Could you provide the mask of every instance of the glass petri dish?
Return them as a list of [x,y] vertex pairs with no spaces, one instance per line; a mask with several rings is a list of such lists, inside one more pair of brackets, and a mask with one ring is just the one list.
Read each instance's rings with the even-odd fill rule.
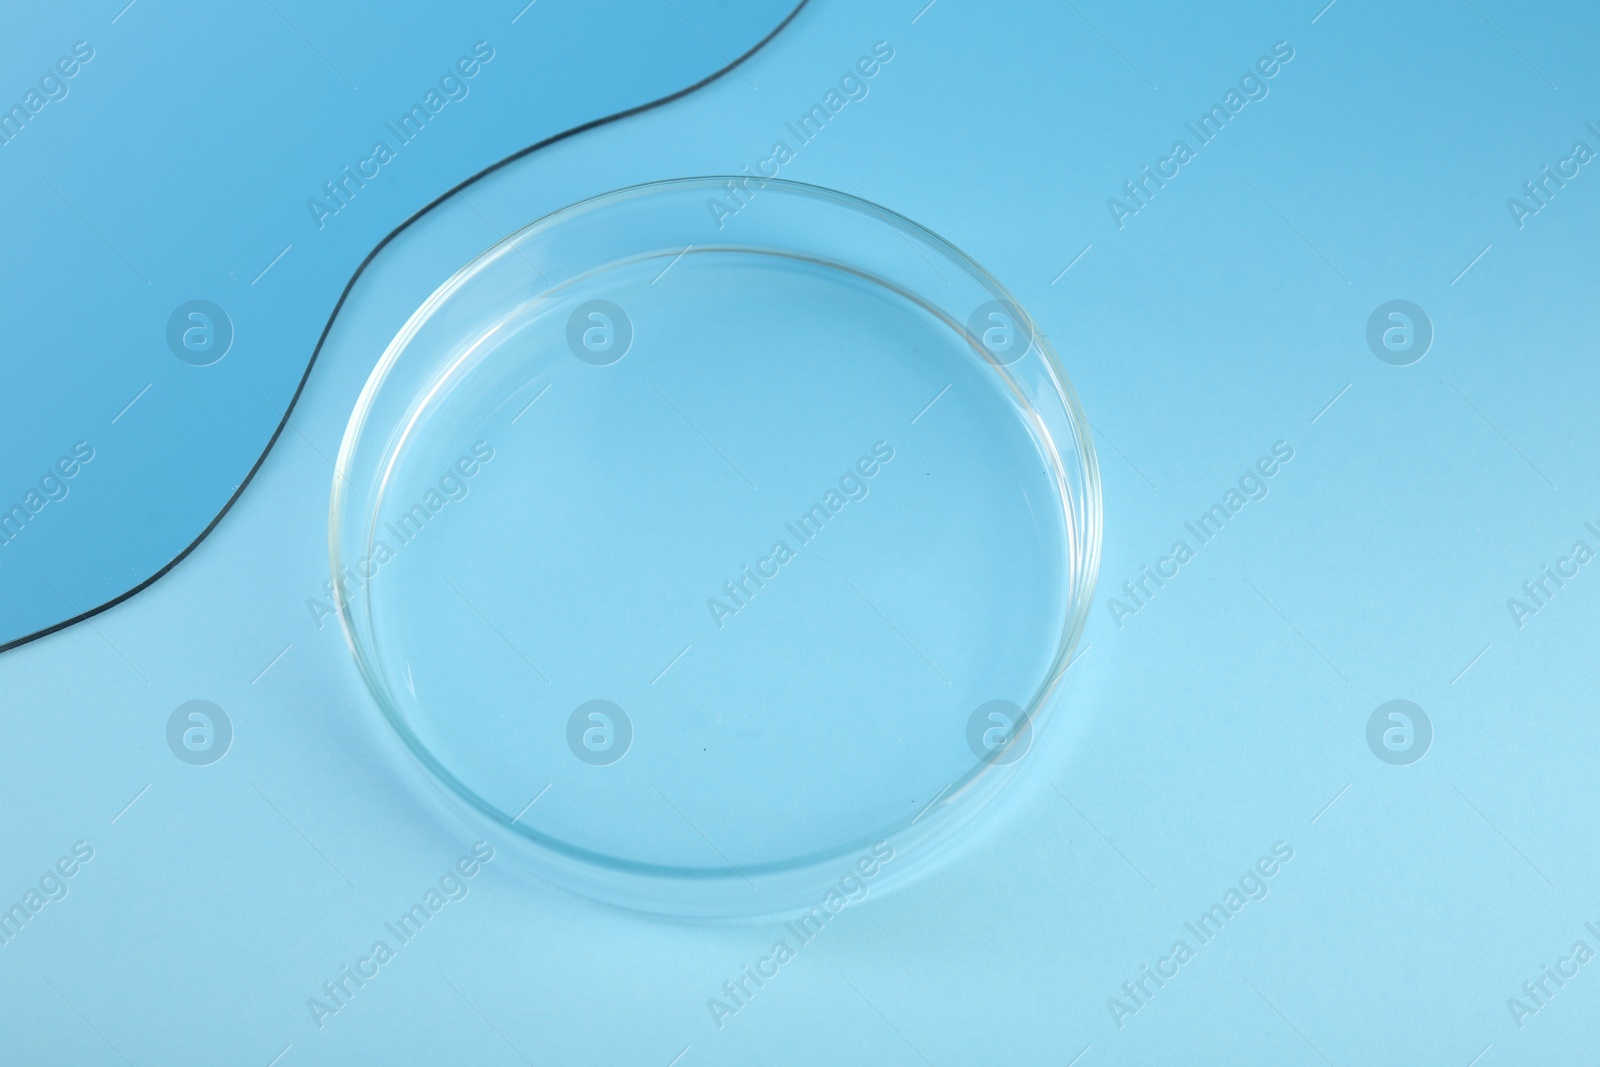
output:
[[329,539],[339,614],[355,659],[384,716],[449,797],[547,879],[616,905],[687,917],[754,916],[803,909],[901,880],[934,862],[1003,789],[1046,721],[1089,605],[1098,562],[1101,505],[1093,446],[1069,382],[1049,344],[1011,294],[967,256],[917,223],[854,196],[789,181],[707,177],[625,188],[554,212],[498,243],[441,285],[392,340],[362,392],[341,446],[333,488]]

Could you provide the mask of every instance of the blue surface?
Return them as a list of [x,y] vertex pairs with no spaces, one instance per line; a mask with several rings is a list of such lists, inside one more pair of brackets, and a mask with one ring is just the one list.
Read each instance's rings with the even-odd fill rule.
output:
[[[83,840],[95,854],[0,952],[7,1061],[325,1063],[919,1063],[1533,1064],[1579,1060],[1600,1018],[1600,980],[1573,946],[1600,951],[1593,836],[1597,604],[1592,560],[1532,601],[1523,585],[1600,544],[1595,464],[1595,180],[1587,165],[1521,226],[1506,201],[1582,142],[1600,152],[1592,15],[1574,5],[1236,5],[1227,13],[1164,7],[821,3],[813,3],[744,73],[663,109],[572,139],[496,175],[410,233],[359,284],[281,442],[239,504],[189,558],[152,588],[100,617],[0,657],[9,745],[0,760],[7,901]],[[1100,596],[1056,726],[1035,740],[1004,820],[930,877],[847,909],[720,1026],[707,1002],[789,936],[780,923],[687,927],[619,913],[529,882],[493,861],[320,1030],[306,1003],[472,849],[474,836],[444,819],[383,731],[335,629],[318,629],[306,604],[325,580],[326,463],[374,354],[340,342],[397,325],[440,278],[506,228],[585,195],[634,182],[752,165],[877,40],[896,49],[866,100],[848,106],[784,168],[784,176],[859,192],[921,221],[968,251],[1016,292],[1061,351],[1098,432],[1108,514]],[[1294,57],[1120,229],[1106,203],[1216,102],[1282,40]],[[174,708],[202,697],[232,717],[232,751],[206,768],[174,759],[164,733]],[[1396,367],[1367,346],[1368,316],[1394,298],[1425,308],[1435,336],[1421,361]],[[1433,726],[1427,754],[1400,766],[1368,748],[1368,718],[1394,698],[1416,702]],[[1193,557],[1139,602],[1122,590],[1183,540]],[[1238,900],[1221,932],[1204,941],[1186,926]],[[1204,542],[1187,528],[1217,503],[1230,518]],[[1281,441],[1275,474],[1244,481]]]
[[[0,195],[9,206],[0,289],[6,332],[5,382],[16,402],[0,431],[0,648],[98,607],[149,580],[191,545],[234,497],[280,426],[344,287],[377,242],[426,204],[485,167],[563,131],[673,93],[718,71],[769,33],[794,7],[786,0],[730,5],[709,0],[516,3],[502,6],[385,5],[381,15],[285,0],[231,6],[114,1],[12,12],[0,48]],[[78,444],[95,458],[72,480],[41,484],[58,459]]]

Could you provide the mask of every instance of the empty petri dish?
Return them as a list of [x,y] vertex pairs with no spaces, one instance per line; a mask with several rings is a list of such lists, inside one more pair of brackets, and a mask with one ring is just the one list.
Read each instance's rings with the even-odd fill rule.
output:
[[778,180],[693,178],[624,189],[552,213],[495,245],[434,292],[389,344],[360,397],[339,452],[330,519],[331,559],[342,622],[359,668],[386,718],[429,772],[543,877],[614,904],[683,916],[773,915],[897,881],[937,859],[1014,774],[1049,712],[1087,611],[1098,561],[1100,499],[1093,447],[1064,371],[1027,314],[996,280],[945,240],[887,209],[835,191]]

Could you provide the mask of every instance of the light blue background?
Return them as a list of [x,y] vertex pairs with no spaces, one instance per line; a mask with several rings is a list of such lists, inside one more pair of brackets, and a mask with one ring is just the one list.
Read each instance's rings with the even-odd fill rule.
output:
[[[6,722],[0,898],[11,899],[79,838],[96,857],[0,956],[9,1061],[136,1063],[524,1063],[1131,1063],[1527,1064],[1572,1061],[1591,1047],[1600,1001],[1600,964],[1590,963],[1519,1030],[1505,1002],[1600,922],[1595,845],[1595,563],[1519,629],[1505,602],[1600,522],[1594,461],[1596,192],[1589,166],[1520,230],[1504,202],[1600,122],[1590,16],[1575,5],[1232,5],[1227,12],[1166,6],[817,3],[743,68],[683,101],[540,151],[473,188],[472,203],[448,202],[362,278],[281,440],[240,502],[186,561],[126,605],[0,658]],[[897,50],[863,103],[848,105],[783,175],[856,192],[916,218],[970,253],[1015,291],[1061,351],[1098,432],[1108,514],[1100,597],[1055,721],[1027,758],[1004,819],[933,875],[845,912],[719,1031],[704,1003],[784,934],[779,923],[687,927],[607,910],[491,866],[345,1010],[317,1031],[304,1003],[471,845],[403,768],[333,627],[318,631],[304,603],[324,581],[327,464],[374,354],[348,341],[395,326],[454,267],[505,230],[583,196],[629,183],[751,164],[878,39]],[[1192,163],[1119,231],[1105,203],[1281,39],[1295,57]],[[1280,439],[1295,457],[1154,599],[1119,629],[1105,604]],[[1279,840],[1295,858],[1120,1030],[1106,1005]],[[172,708],[197,696],[218,701],[235,721],[233,751],[208,769],[173,760],[162,734]],[[1410,767],[1379,762],[1364,739],[1370,712],[1394,697],[1417,701],[1433,720],[1433,749]],[[1425,307],[1437,334],[1422,362],[1393,368],[1366,348],[1367,315],[1393,297]]]

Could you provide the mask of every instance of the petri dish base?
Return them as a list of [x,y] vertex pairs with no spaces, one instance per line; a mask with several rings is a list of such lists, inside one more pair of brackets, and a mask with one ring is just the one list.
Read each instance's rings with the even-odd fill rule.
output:
[[[925,866],[1000,790],[1041,728],[1083,622],[1098,559],[1099,501],[1094,455],[1065,374],[1017,301],[967,257],[922,227],[856,197],[788,182],[703,177],[621,190],[539,219],[473,261],[421,306],[383,355],[354,412],[339,456],[330,521],[331,556],[348,643],[384,715],[431,774],[541,875],[594,897],[642,910],[702,917],[772,914],[816,904],[844,876],[882,886]],[[737,215],[715,210],[738,194]]]

